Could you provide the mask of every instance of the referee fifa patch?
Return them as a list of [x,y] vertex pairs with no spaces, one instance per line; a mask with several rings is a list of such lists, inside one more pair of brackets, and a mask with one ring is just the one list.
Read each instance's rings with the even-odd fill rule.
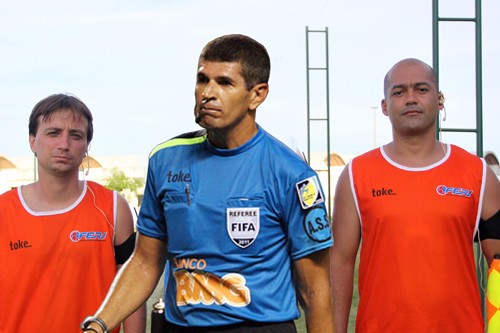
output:
[[226,208],[227,231],[234,244],[241,248],[246,248],[252,244],[258,236],[260,227],[260,209],[257,207],[246,208],[241,207],[241,208]]
[[296,188],[301,206],[305,210],[310,208],[320,203],[324,202],[324,198],[321,190],[317,176],[313,176],[296,183]]

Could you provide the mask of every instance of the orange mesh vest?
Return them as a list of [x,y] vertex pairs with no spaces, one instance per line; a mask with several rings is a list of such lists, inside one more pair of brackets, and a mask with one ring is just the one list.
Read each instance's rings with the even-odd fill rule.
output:
[[486,165],[483,160],[456,146],[450,145],[447,155],[440,161],[426,168],[408,168],[394,163],[383,153],[383,149],[374,150],[356,158],[350,164],[351,183],[362,227],[362,240],[359,269],[359,287],[360,297],[356,327],[357,332],[479,333],[484,331],[473,251],[473,239],[480,216],[479,207],[481,202]]
[[46,331],[57,332],[81,332],[79,326],[85,316],[95,313],[105,296],[116,273],[116,268],[113,245],[115,197],[113,192],[89,181],[80,198],[71,206],[64,210],[45,212],[33,212],[24,203],[19,189],[10,191],[0,196],[0,333],[22,333]]

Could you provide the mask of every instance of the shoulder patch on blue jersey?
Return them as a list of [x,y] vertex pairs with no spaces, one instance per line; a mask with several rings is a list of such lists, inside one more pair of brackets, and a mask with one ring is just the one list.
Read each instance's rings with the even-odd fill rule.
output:
[[306,233],[310,239],[316,242],[324,242],[330,240],[332,236],[331,231],[329,220],[325,209],[321,207],[316,207],[307,212],[304,218],[303,226]]
[[303,209],[308,209],[320,203],[324,202],[323,194],[322,194],[317,176],[313,176],[296,183],[296,189],[298,194],[299,200]]

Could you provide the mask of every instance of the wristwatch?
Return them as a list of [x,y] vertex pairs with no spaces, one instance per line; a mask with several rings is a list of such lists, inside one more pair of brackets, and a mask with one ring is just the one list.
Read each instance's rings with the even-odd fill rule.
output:
[[91,323],[95,323],[100,326],[103,331],[103,333],[110,333],[106,324],[101,318],[94,316],[87,316],[83,321],[80,326],[83,332],[87,330],[89,327]]

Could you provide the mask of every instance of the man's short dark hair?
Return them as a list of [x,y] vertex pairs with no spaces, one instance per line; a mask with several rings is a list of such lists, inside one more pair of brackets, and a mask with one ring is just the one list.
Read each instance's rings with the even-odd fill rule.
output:
[[270,72],[270,58],[266,49],[262,44],[247,36],[239,34],[223,35],[215,39],[208,43],[201,52],[199,60],[218,62],[240,62],[242,67],[242,75],[245,80],[248,91],[258,83],[268,83]]
[[65,94],[53,94],[38,102],[33,109],[29,118],[29,134],[35,136],[36,136],[39,124],[40,115],[42,121],[49,119],[54,112],[62,110],[69,110],[73,112],[74,116],[78,115],[84,117],[88,121],[87,132],[87,143],[90,143],[93,137],[93,117],[88,107],[79,99],[73,95]]

